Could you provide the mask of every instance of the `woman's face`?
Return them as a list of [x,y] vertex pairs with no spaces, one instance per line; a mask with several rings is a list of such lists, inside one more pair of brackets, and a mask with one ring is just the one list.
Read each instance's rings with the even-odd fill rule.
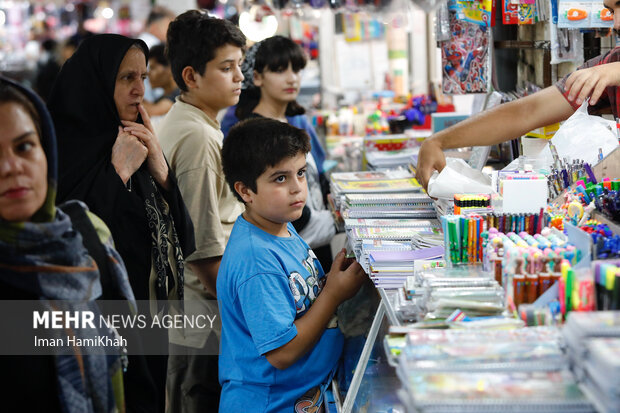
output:
[[34,123],[27,111],[19,104],[11,102],[0,104],[0,219],[12,222],[22,222],[29,221],[34,214],[42,207],[45,201],[48,187],[47,174],[47,160]]
[[144,53],[140,50],[132,47],[128,50],[121,63],[117,74],[114,92],[114,99],[117,110],[121,120],[135,121],[139,115],[138,106],[142,101],[144,94],[144,81],[147,75],[146,61]]
[[292,102],[297,98],[299,91],[301,75],[300,71],[294,72],[292,65],[289,61],[288,67],[282,70],[276,71],[271,71],[266,66],[262,73],[254,72],[254,84],[261,89],[261,99],[267,99],[282,103]]

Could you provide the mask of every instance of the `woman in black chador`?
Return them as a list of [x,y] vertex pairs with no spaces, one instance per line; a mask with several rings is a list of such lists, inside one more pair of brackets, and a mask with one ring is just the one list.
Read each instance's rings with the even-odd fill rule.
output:
[[[83,41],[74,55],[63,66],[47,103],[57,131],[59,167],[58,200],[80,199],[109,226],[117,249],[126,264],[130,282],[137,300],[150,300],[151,312],[162,310],[167,299],[183,299],[183,258],[195,250],[192,224],[177,186],[175,178],[165,159],[147,114],[142,106],[148,51],[145,42],[118,35],[106,34],[89,37]],[[145,400],[157,396],[163,399],[166,363],[158,358],[151,358],[148,363],[157,388],[157,394],[143,395]],[[103,286],[103,298],[114,299],[116,294]],[[130,404],[133,394],[127,389],[128,410],[132,410]]]

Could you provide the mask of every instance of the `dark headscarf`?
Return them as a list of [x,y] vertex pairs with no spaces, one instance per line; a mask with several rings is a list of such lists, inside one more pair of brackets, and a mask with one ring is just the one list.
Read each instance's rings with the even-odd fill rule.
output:
[[[112,34],[104,34],[86,38],[72,57],[63,65],[48,101],[48,106],[55,125],[58,138],[59,174],[58,199],[62,201],[69,199],[83,200],[94,213],[101,217],[111,230],[117,249],[125,262],[136,299],[149,300],[149,288],[154,289],[157,299],[165,300],[175,289],[180,299],[183,293],[183,257],[194,251],[193,227],[171,171],[171,189],[167,191],[157,185],[149,173],[146,160],[131,178],[131,190],[127,189],[111,164],[111,154],[121,122],[114,100],[116,78],[121,62],[130,48],[135,45],[143,51],[147,62],[148,49],[143,41]],[[148,287],[151,268],[156,272],[156,284]],[[173,259],[169,260],[169,245],[171,245]]]
[[[97,266],[83,245],[81,234],[75,231],[70,218],[55,206],[57,160],[56,155],[56,140],[50,116],[41,100],[32,92],[5,78],[0,77],[0,88],[8,86],[15,88],[33,104],[39,119],[39,136],[48,164],[48,188],[46,200],[43,205],[28,222],[8,222],[0,219],[0,286],[6,291],[18,291],[21,297],[30,297],[39,299],[45,309],[53,309],[49,300],[54,300],[54,308],[68,311],[89,310],[99,314],[99,309],[94,300],[101,295],[101,285]],[[121,360],[117,353],[106,356],[88,355],[88,349],[81,348],[77,352],[72,349],[61,351],[54,358],[57,391],[61,409],[64,413],[93,412],[102,413],[115,411],[124,404],[123,394],[117,390],[122,388]],[[113,281],[123,296],[135,305],[125,269],[115,251],[106,247],[110,262]],[[74,330],[75,337],[91,338],[97,335],[115,338],[111,331],[106,328],[95,331]],[[61,333],[50,331],[52,335]],[[55,383],[45,383],[51,387]]]

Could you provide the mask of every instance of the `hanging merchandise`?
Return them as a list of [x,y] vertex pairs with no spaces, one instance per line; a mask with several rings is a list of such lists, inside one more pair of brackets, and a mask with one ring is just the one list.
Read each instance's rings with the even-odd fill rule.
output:
[[436,10],[435,27],[435,31],[436,41],[440,42],[442,41],[446,41],[450,39],[450,26],[448,4],[444,3]]
[[574,30],[563,28],[558,28],[555,23],[550,24],[551,48],[551,64],[556,64],[564,62],[572,62],[579,66],[583,63],[583,36],[579,29]]
[[386,31],[386,38],[388,50],[389,72],[392,84],[392,89],[397,96],[405,96],[409,93],[408,44],[408,34],[405,27],[399,27],[389,26]]
[[538,21],[536,5],[535,0],[520,0],[518,15],[518,25],[529,25],[534,24]]
[[491,27],[495,25],[495,0],[456,0],[457,19],[477,24],[488,27]]
[[511,24],[519,24],[519,0],[502,0],[502,21],[504,25]]
[[345,40],[348,42],[357,42],[362,40],[362,25],[360,21],[360,13],[355,13],[347,12],[343,14],[343,27],[345,35]]
[[440,7],[445,1],[446,0],[410,0],[413,4],[427,13],[430,13]]
[[451,40],[440,43],[442,55],[442,66],[443,70],[442,83],[442,89],[445,94],[452,94],[484,93],[488,92],[489,70],[490,63],[488,50],[490,41],[490,31],[484,26],[458,20],[455,13],[451,12],[450,17]]
[[563,28],[558,27],[559,12],[558,11],[558,4],[559,0],[549,0],[549,7],[551,14],[550,23],[551,57],[551,64],[556,64],[564,62],[573,62],[578,66],[583,63],[583,36],[580,30]]
[[558,15],[558,28],[609,28],[613,27],[613,14],[605,7],[601,1],[597,0],[589,0],[573,1],[559,0]]

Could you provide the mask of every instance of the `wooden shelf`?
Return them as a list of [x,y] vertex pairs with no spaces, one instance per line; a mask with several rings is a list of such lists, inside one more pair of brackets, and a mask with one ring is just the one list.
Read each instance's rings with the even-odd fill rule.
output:
[[612,178],[620,178],[620,146],[619,146],[606,156],[602,161],[595,165],[594,165],[592,169],[596,178],[599,183],[606,177]]

